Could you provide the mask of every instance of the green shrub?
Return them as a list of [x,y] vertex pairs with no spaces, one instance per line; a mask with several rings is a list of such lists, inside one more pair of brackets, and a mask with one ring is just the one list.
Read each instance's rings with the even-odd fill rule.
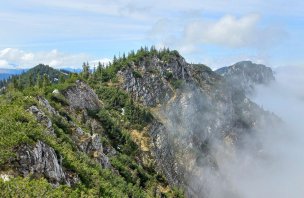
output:
[[171,80],[173,77],[173,73],[169,71],[164,71],[164,76],[167,80]]
[[174,89],[178,89],[181,88],[184,82],[185,81],[181,80],[174,79],[170,81],[170,82]]
[[142,76],[140,72],[135,70],[133,70],[132,73],[135,78],[142,78]]

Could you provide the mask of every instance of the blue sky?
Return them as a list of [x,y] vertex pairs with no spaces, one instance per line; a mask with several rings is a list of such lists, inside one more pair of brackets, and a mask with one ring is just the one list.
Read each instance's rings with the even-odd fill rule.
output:
[[0,0],[0,22],[1,26],[0,37],[0,68],[28,68],[40,63],[49,64],[54,67],[70,67],[74,68],[81,67],[83,61],[90,61],[92,66],[98,61],[108,62],[116,54],[127,52],[145,45],[154,45],[159,48],[164,46],[179,50],[188,62],[204,63],[213,68],[229,65],[242,60],[250,60],[268,65],[272,67],[287,66],[303,66],[304,38],[304,2],[299,0],[291,0],[287,1],[279,0],[189,0],[185,1],[175,0],[156,0],[152,1],[128,0],[55,0],[50,1],[32,0],[6,1]]

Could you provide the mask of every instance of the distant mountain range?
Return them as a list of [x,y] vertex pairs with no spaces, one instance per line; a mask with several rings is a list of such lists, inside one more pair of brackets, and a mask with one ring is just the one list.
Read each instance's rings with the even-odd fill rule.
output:
[[[4,80],[9,78],[10,76],[17,75],[27,72],[27,71],[31,69],[9,69],[3,68],[5,69],[0,69],[0,80]],[[70,72],[79,73],[83,70],[82,69],[66,68],[62,68],[59,70],[65,72],[63,73]]]
[[8,78],[13,75],[17,75],[27,71],[29,69],[0,69],[0,80],[3,80]]

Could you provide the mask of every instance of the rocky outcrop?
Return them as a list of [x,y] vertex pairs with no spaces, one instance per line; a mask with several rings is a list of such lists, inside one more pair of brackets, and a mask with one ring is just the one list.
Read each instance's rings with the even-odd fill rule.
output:
[[59,115],[57,111],[50,105],[48,100],[43,97],[39,96],[38,95],[37,99],[40,105],[46,109],[51,116],[57,116]]
[[[98,132],[102,128],[96,120],[87,117],[86,124],[92,128],[92,135],[86,132],[72,121],[65,117],[64,117],[57,112],[44,97],[37,97],[39,108],[36,106],[32,106],[27,110],[30,112],[36,117],[37,121],[45,127],[46,131],[46,135],[51,135],[56,137],[51,118],[56,120],[60,120],[74,132],[70,136],[77,146],[80,152],[83,152],[87,154],[105,168],[110,168],[112,167],[108,157],[104,153],[102,144],[100,140],[100,135],[94,132]],[[72,171],[68,170],[64,170],[60,163],[60,157],[57,156],[53,148],[50,147],[42,141],[38,141],[35,146],[25,145],[20,146],[17,151],[18,156],[17,158],[18,170],[22,176],[34,175],[36,177],[45,177],[50,182],[55,185],[63,184],[74,185],[80,181],[77,175]],[[71,88],[76,92],[70,95],[71,90],[67,91],[67,96],[72,97],[77,93],[81,96],[85,95],[88,90],[93,92],[86,97],[82,97],[76,104],[76,108],[84,108],[83,111],[87,112],[87,109],[91,110],[99,107],[99,100],[93,91],[86,85],[81,82],[78,82],[82,88]],[[68,108],[74,115],[76,111],[72,105]],[[86,104],[86,99],[87,99],[90,104]],[[85,89],[84,93],[81,92]]]
[[96,94],[88,85],[83,82],[79,80],[78,80],[75,85],[68,88],[62,91],[61,92],[67,100],[69,104],[72,108],[78,109],[97,110],[101,107],[101,105],[97,95]]
[[[36,117],[38,122],[42,124],[46,129],[46,134],[56,137],[52,122],[50,117],[56,120],[60,120],[69,126],[70,130],[74,132],[71,135],[72,140],[74,141],[76,146],[78,147],[79,151],[83,152],[87,154],[94,159],[101,165],[105,168],[110,168],[112,167],[108,157],[104,153],[102,144],[100,140],[100,134],[102,130],[102,126],[96,119],[90,118],[87,114],[87,109],[83,109],[85,116],[85,123],[92,131],[92,135],[86,132],[80,127],[72,121],[67,118],[60,115],[50,104],[46,98],[38,96],[37,99],[41,108],[40,110],[37,106],[31,106],[28,110]],[[77,114],[74,108],[67,108],[76,118]],[[46,115],[41,109],[42,109],[48,113]],[[71,172],[68,176],[73,174]],[[97,97],[96,101],[99,102]],[[86,101],[81,101],[84,103]],[[73,177],[70,178],[73,180]]]
[[[70,173],[67,176],[59,162],[58,157],[55,152],[53,148],[50,147],[42,141],[38,141],[34,146],[26,145],[21,145],[17,150],[17,164],[18,162],[17,168],[20,173],[24,176],[32,175],[36,177],[40,177],[42,176],[48,179],[48,181],[56,185],[61,184],[73,185],[79,181],[77,176]],[[73,175],[73,177],[70,176]]]
[[27,110],[30,112],[35,116],[38,122],[42,124],[42,125],[46,127],[46,133],[50,135],[55,136],[54,128],[53,128],[51,119],[42,111],[36,106],[32,106]]
[[100,140],[100,136],[98,134],[94,134],[90,135],[90,134],[84,132],[81,128],[76,126],[75,124],[71,122],[71,125],[74,126],[74,132],[72,135],[72,137],[79,149],[95,159],[97,161],[105,168],[110,168],[111,166],[109,159],[104,153],[102,144]]
[[[131,93],[134,99],[143,103],[144,105],[149,106],[154,106],[162,102],[167,101],[170,99],[173,94],[173,92],[169,85],[169,84],[164,78],[163,80],[161,76],[147,73],[143,74],[143,76],[135,76],[136,71],[131,68],[129,68],[119,73],[122,77],[123,75],[124,83],[123,88],[130,93]],[[155,72],[159,72],[157,69]],[[140,75],[142,74],[138,74],[136,75]]]
[[[84,124],[91,129],[91,134],[86,132],[80,127],[72,121],[60,115],[49,103],[46,99],[42,97],[37,97],[39,102],[48,112],[52,116],[65,120],[67,125],[70,127],[73,132],[70,137],[72,138],[79,149],[79,151],[84,152],[94,159],[105,168],[110,168],[111,166],[109,159],[104,153],[102,144],[100,139],[100,135],[103,130],[101,124],[95,119],[89,117],[86,109],[91,109],[88,107],[83,110],[81,116],[85,122],[82,124]],[[88,101],[99,101],[94,91],[86,85],[82,85],[94,93],[90,94],[96,96],[97,98],[92,98]],[[69,112],[76,117],[78,116],[74,108],[68,108]],[[85,105],[85,101],[82,101],[84,107]],[[78,93],[82,95],[86,93]],[[82,83],[81,81],[77,83]],[[44,112],[39,111],[42,113]],[[77,90],[80,91],[82,90]],[[51,122],[50,125],[51,127]]]
[[141,101],[144,105],[150,106],[154,106],[162,101],[168,101],[173,93],[167,83],[163,83],[163,82],[159,76],[155,76],[151,75],[148,76],[144,75],[143,77],[135,78],[132,71],[128,70],[123,73],[123,74],[126,80],[126,84],[123,88],[127,91],[130,92],[137,101]]
[[224,67],[217,70],[215,72],[223,76],[228,82],[228,83],[236,89],[240,90],[246,93],[251,93],[256,85],[266,85],[270,83],[275,80],[275,78],[271,68],[264,66],[266,65],[252,63],[251,61],[242,61],[228,67]]
[[152,57],[150,61],[142,61],[137,65],[133,64],[133,66],[124,69],[118,73],[123,80],[123,84],[122,88],[128,92],[132,95],[134,99],[142,103],[147,106],[154,106],[168,102],[174,95],[175,89],[174,84],[181,84],[184,82],[193,83],[197,84],[206,90],[210,90],[219,80],[220,76],[213,72],[211,69],[204,65],[200,64],[188,64],[181,56],[177,56],[170,59],[170,61],[166,62],[160,60],[156,57]]

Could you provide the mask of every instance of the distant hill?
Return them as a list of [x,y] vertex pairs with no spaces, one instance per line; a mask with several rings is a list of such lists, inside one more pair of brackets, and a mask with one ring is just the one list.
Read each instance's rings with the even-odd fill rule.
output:
[[[51,67],[47,65],[41,64],[38,65],[24,72],[24,70],[16,70],[15,73],[6,73],[0,74],[0,85],[3,86],[17,79],[20,85],[24,86],[33,83],[37,83],[37,79],[42,79],[44,75],[46,75],[49,81],[53,83],[58,81],[61,77],[66,78],[67,75],[72,72],[65,70],[58,70]],[[23,72],[25,73],[20,73]]]
[[17,75],[22,73],[26,71],[26,69],[0,69],[0,80],[5,80],[9,78],[9,77],[13,75]]
[[67,75],[67,72],[63,72],[53,68],[47,65],[41,64],[38,65],[32,68],[25,73],[21,75],[21,78],[26,80],[27,79],[31,77],[32,77],[35,82],[39,76],[41,77],[45,74],[47,75],[50,81],[54,82],[58,80],[61,75]]
[[0,80],[2,80],[6,79],[13,74],[4,73],[0,73]]

